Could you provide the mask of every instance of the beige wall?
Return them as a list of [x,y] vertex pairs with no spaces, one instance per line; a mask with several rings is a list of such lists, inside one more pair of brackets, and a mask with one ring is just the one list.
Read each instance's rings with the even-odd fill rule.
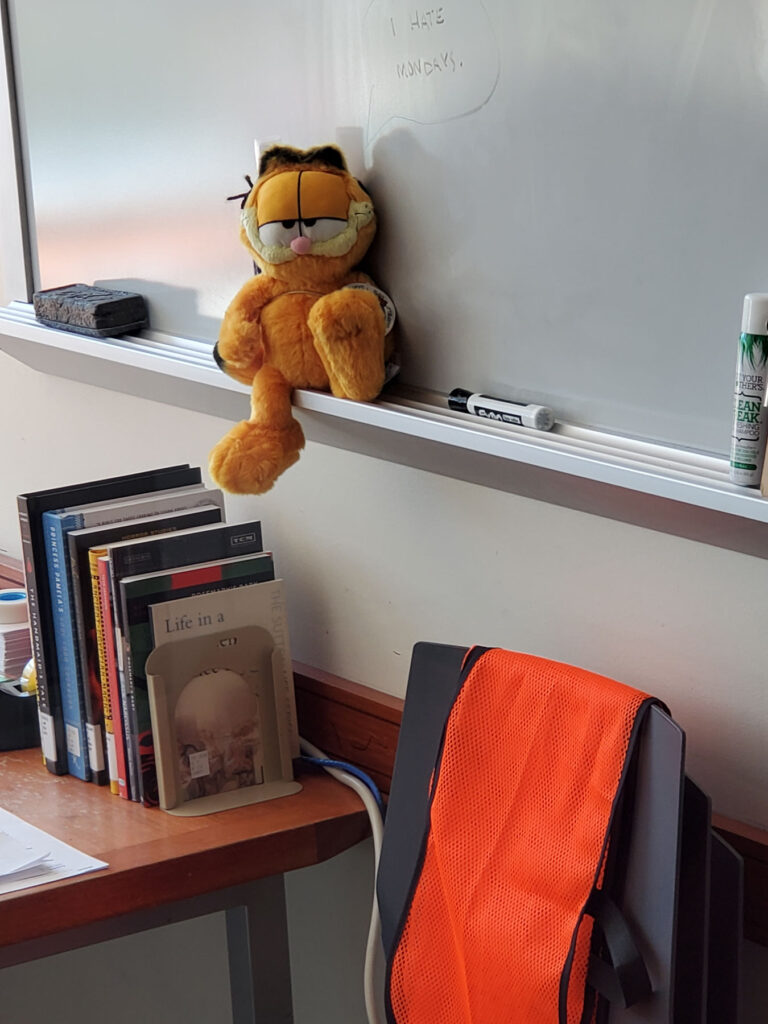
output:
[[[768,718],[764,665],[768,594],[765,561],[318,445],[309,445],[300,462],[263,498],[228,498],[229,520],[262,518],[265,539],[287,584],[293,654],[301,660],[398,695],[404,694],[411,647],[417,640],[506,646],[581,665],[646,689],[665,700],[687,732],[689,771],[712,794],[717,811],[768,826],[768,781],[765,752]],[[207,451],[229,425],[221,420],[42,375],[0,355],[5,430],[0,449],[4,499],[0,503],[0,546],[19,554],[14,495],[20,491],[182,461],[205,465]],[[299,980],[300,1024],[351,1024],[362,1019],[361,1003],[336,1003],[357,990],[358,976],[342,964],[322,1009],[311,1001],[317,981]],[[336,881],[339,897],[338,914],[353,921],[362,946],[366,900],[345,898],[350,876],[363,893],[370,884],[367,852],[356,852],[351,862],[327,866],[321,889]],[[318,874],[289,889],[297,963],[316,964],[306,906]],[[45,978],[46,964],[5,973],[11,979]],[[126,940],[130,956],[141,957],[140,940]],[[121,984],[118,964],[112,982]]]
[[[411,646],[418,640],[504,646],[577,664],[639,686],[666,701],[687,733],[690,772],[712,794],[716,810],[759,825],[768,826],[768,689],[765,685],[766,562],[755,558],[311,443],[300,460],[265,497],[227,499],[230,521],[261,517],[266,544],[274,550],[278,570],[286,580],[294,657],[394,694],[404,694]],[[5,497],[0,506],[0,545],[19,552],[14,495],[21,491],[181,461],[205,465],[208,450],[229,425],[222,420],[43,375],[0,355],[6,429],[0,452]]]

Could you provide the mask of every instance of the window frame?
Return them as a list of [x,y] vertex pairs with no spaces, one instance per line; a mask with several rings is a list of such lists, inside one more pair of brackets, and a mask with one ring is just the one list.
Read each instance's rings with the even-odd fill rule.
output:
[[17,100],[13,54],[13,35],[8,0],[0,0],[0,209],[2,213],[0,220],[0,295],[10,298],[30,302],[34,285],[28,225],[29,221],[22,154],[23,150]]

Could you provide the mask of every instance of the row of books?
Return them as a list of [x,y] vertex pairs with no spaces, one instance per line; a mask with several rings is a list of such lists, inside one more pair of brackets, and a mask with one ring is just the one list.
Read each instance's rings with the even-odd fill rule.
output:
[[[213,635],[217,629],[255,625],[254,616],[268,616],[269,635],[279,637],[281,686],[275,699],[280,702],[281,732],[296,747],[296,731],[282,581],[275,579],[273,555],[263,550],[261,523],[226,524],[222,492],[204,487],[200,469],[182,465],[20,495],[18,505],[33,655],[37,673],[41,743],[46,767],[55,774],[70,773],[83,780],[107,785],[120,796],[154,806],[158,804],[158,782],[147,663],[154,650],[185,638]],[[246,598],[250,589],[264,586],[260,602]],[[241,591],[223,607],[222,591]]]

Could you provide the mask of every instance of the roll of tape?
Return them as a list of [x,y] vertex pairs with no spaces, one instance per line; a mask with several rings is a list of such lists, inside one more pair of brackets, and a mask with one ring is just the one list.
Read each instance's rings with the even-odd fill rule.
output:
[[20,623],[28,620],[28,609],[26,592],[24,590],[9,589],[0,591],[0,624]]

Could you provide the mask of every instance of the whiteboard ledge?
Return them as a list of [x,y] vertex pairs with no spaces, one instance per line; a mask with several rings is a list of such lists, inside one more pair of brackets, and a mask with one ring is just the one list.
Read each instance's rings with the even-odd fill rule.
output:
[[[447,408],[445,396],[392,384],[375,403],[349,402],[321,392],[295,391],[294,403],[308,439],[497,489],[768,558],[768,501],[756,490],[731,485],[725,458],[559,423],[551,433],[491,424]],[[211,344],[152,331],[116,339],[96,339],[43,326],[36,321],[30,304],[16,303],[0,309],[0,348],[35,370],[233,420],[248,417],[248,389],[223,375],[212,358]]]

